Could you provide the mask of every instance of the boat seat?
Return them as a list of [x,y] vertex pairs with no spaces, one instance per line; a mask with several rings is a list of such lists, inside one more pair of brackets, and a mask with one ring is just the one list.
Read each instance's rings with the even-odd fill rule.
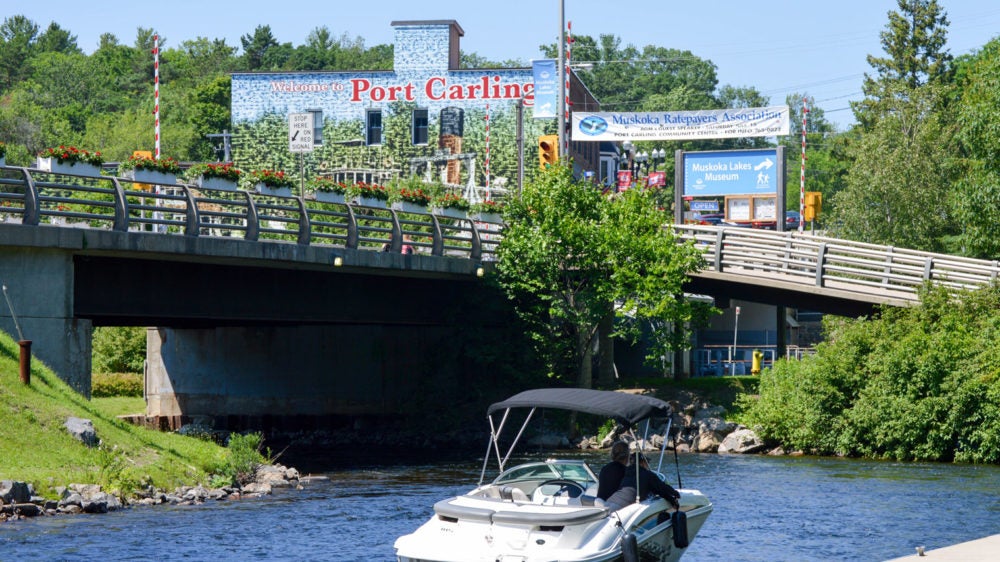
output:
[[526,493],[521,489],[511,486],[503,486],[500,490],[500,497],[505,501],[512,501],[527,502],[529,499]]
[[605,501],[595,496],[584,494],[579,497],[580,504],[584,506],[605,507]]

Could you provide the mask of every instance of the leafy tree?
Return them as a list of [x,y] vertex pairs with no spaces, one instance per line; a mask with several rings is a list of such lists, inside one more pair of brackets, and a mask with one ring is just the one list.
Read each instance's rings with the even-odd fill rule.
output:
[[[822,109],[809,103],[806,123],[806,190],[821,192],[824,203],[824,213],[830,212],[836,194],[844,188],[850,160],[847,152],[851,137],[845,134],[837,134],[834,125],[827,120]],[[786,209],[798,211],[800,204],[800,182],[796,180],[801,170],[803,98],[808,98],[805,94],[796,93],[786,96],[786,103],[790,109],[790,135],[781,139],[786,149],[787,168],[789,179],[786,186]]]
[[961,61],[956,72],[960,77],[956,89],[960,94],[956,103],[957,136],[966,157],[963,162],[964,172],[959,182],[955,200],[955,222],[960,225],[959,242],[963,252],[974,257],[993,259],[1000,257],[1000,199],[1000,117],[995,109],[1000,105],[1000,88],[994,78],[1000,74],[1000,39],[994,39],[973,56]]
[[256,28],[252,35],[245,35],[241,37],[241,42],[244,53],[242,57],[242,65],[244,70],[249,71],[265,70],[264,66],[265,58],[268,50],[278,45],[277,41],[274,37],[269,26],[263,25]]
[[942,288],[924,290],[919,307],[885,309],[873,320],[828,317],[824,322],[825,337],[815,356],[799,361],[780,361],[762,374],[757,397],[742,396],[742,422],[759,430],[765,437],[794,450],[891,459],[1000,463],[1000,377],[1000,360],[995,351],[1000,339],[1000,290],[994,287],[956,297]]
[[887,28],[881,33],[881,43],[887,57],[868,56],[867,60],[877,73],[876,78],[866,73],[862,88],[866,99],[851,104],[859,124],[866,130],[872,129],[879,118],[895,106],[891,99],[905,100],[910,92],[926,84],[945,83],[949,80],[951,55],[945,49],[948,21],[945,13],[936,0],[897,0],[898,11],[889,12]]
[[82,54],[82,50],[78,47],[76,36],[70,34],[69,31],[62,29],[57,23],[52,22],[46,30],[39,35],[35,46],[36,51],[40,53],[45,53],[50,52],[68,54]]
[[[521,197],[510,201],[504,213],[508,225],[499,249],[498,273],[501,286],[511,296],[542,356],[548,358],[551,375],[560,377],[575,371],[575,385],[586,388],[592,387],[592,350],[600,321],[613,309],[620,317],[629,314],[640,320],[661,319],[682,325],[695,316],[692,305],[680,297],[686,273],[699,267],[701,257],[692,246],[679,244],[669,230],[661,227],[669,218],[652,201],[651,194],[635,189],[615,198],[607,198],[586,183],[576,181],[566,166],[549,167],[536,181],[527,183]],[[660,348],[678,346],[680,342],[660,333]],[[571,360],[570,366],[563,363],[568,356]]]
[[142,373],[146,356],[146,329],[141,327],[99,327],[94,329],[92,341],[93,357],[92,363],[94,372],[104,373],[121,372]]
[[927,85],[910,92],[906,101],[897,98],[892,110],[875,123],[875,127],[849,148],[849,154],[854,163],[848,173],[846,188],[835,195],[832,230],[836,235],[854,240],[933,251],[940,250],[941,237],[949,232],[949,201],[955,168],[952,131],[941,113],[935,110],[940,104],[942,87]]
[[27,74],[28,63],[33,53],[39,29],[37,25],[23,15],[17,15],[6,19],[0,27],[0,93],[11,88],[20,82]]

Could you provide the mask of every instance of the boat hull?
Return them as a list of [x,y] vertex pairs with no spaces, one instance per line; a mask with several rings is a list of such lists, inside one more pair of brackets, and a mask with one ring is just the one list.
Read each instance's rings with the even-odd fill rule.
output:
[[[639,561],[647,562],[676,562],[687,549],[676,547],[666,501],[656,500],[635,504],[613,513],[598,507],[540,506],[527,502],[522,503],[495,501],[460,496],[435,504],[435,516],[412,534],[400,537],[395,544],[398,561],[404,562],[487,562],[503,561],[534,562],[590,562],[623,561],[624,528],[635,536]],[[698,491],[683,490],[682,509],[687,515],[687,544],[691,544],[713,507]]]

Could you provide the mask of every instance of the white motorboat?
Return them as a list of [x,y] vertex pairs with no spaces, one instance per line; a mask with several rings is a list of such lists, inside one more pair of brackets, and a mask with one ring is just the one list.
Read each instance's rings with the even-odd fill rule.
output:
[[[398,538],[394,544],[398,562],[519,562],[676,561],[682,556],[714,507],[700,491],[680,488],[679,509],[659,497],[638,501],[613,512],[595,497],[598,479],[585,461],[568,459],[531,462],[504,469],[537,408],[555,408],[610,417],[625,426],[634,436],[637,423],[645,421],[647,435],[652,417],[668,419],[657,472],[662,465],[670,423],[670,407],[666,402],[647,396],[583,389],[538,389],[526,391],[493,405],[488,410],[491,435],[478,487],[465,494],[436,502],[433,516],[413,533]],[[501,435],[513,409],[531,409],[504,456],[501,450]],[[490,483],[484,483],[486,471],[494,454],[501,472]],[[493,415],[503,413],[498,427]]]

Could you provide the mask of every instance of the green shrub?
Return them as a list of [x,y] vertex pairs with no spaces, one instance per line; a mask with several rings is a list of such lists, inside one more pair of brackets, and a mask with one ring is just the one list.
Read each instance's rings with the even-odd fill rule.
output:
[[134,373],[95,373],[92,377],[92,396],[96,398],[113,397],[142,397],[144,393],[143,375]]
[[213,485],[223,482],[227,482],[233,485],[243,485],[254,481],[259,467],[273,462],[271,451],[263,448],[263,438],[261,433],[238,434],[234,433],[230,437],[227,449],[228,456],[218,475],[212,479]]
[[995,350],[1000,346],[1000,288],[996,287],[955,297],[940,289],[923,292],[920,305],[912,308],[885,308],[878,319],[858,320],[830,317],[824,320],[825,342],[817,347],[817,354],[802,361],[781,361],[761,375],[759,396],[742,396],[739,421],[757,430],[763,437],[793,449],[886,459],[1000,463],[1000,358]]
[[146,355],[146,329],[142,327],[99,327],[94,329],[92,340],[92,351],[93,371],[99,373],[119,372],[142,373]]

